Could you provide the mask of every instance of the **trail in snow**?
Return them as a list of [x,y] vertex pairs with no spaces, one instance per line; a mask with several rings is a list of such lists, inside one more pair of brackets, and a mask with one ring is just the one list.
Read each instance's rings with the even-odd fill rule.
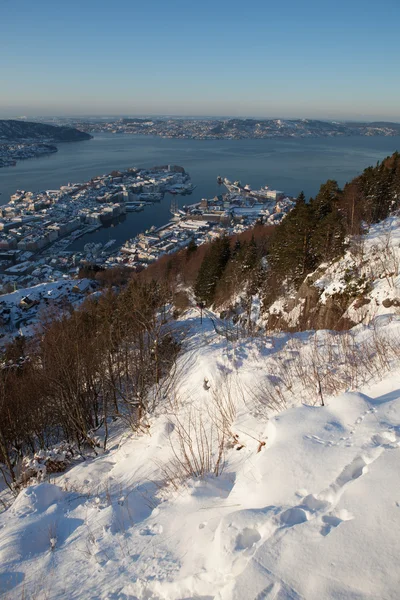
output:
[[[200,324],[198,315],[189,314],[186,323],[187,342],[179,366],[175,405],[160,406],[150,420],[150,435],[114,432],[108,453],[84,462],[48,482],[23,489],[11,508],[0,514],[0,588],[3,598],[84,598],[108,600],[212,600],[338,600],[397,600],[400,507],[400,472],[398,468],[400,436],[400,407],[399,370],[387,373],[384,378],[358,391],[327,398],[326,407],[310,406],[299,382],[289,393],[293,406],[277,414],[263,412],[254,397],[243,393],[262,382],[289,343],[288,337],[244,339],[234,344],[214,332],[211,323]],[[239,441],[227,448],[222,476],[190,480],[177,488],[166,484],[163,467],[173,459],[170,443],[176,441],[176,416],[183,420],[191,412],[202,416],[205,427],[210,428],[215,398],[230,395],[235,415],[230,427]],[[306,348],[313,333],[300,334],[299,339]],[[387,327],[398,327],[396,320]]]

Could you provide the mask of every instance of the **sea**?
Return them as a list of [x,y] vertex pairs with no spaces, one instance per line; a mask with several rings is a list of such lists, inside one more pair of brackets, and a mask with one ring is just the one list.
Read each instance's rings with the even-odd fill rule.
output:
[[[94,176],[129,167],[149,167],[168,164],[180,165],[189,173],[196,188],[190,196],[176,196],[180,206],[197,202],[204,198],[211,198],[226,190],[217,184],[217,175],[249,185],[254,189],[267,185],[271,188],[280,190],[295,197],[302,190],[308,198],[314,196],[322,183],[329,179],[334,179],[342,186],[368,166],[373,165],[400,148],[400,137],[382,137],[284,138],[248,140],[186,140],[124,134],[96,133],[91,141],[58,144],[58,153],[18,162],[16,166],[0,169],[0,205],[8,202],[11,194],[18,189],[37,191],[57,188],[70,182],[76,183],[87,181]],[[107,242],[114,238],[117,246],[153,225],[157,227],[167,223],[170,218],[171,198],[167,193],[162,201],[146,207],[143,212],[129,213],[118,222],[81,237],[69,248],[73,250],[81,250],[87,242]]]

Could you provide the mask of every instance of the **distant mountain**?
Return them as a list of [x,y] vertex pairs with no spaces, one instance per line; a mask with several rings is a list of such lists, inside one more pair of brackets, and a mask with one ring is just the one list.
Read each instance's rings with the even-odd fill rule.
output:
[[93,137],[89,134],[81,131],[72,127],[56,126],[35,122],[30,122],[18,120],[0,120],[0,142],[23,142],[27,141],[50,142],[68,142],[88,140]]
[[209,137],[316,137],[356,135],[369,136],[374,135],[389,136],[400,135],[400,124],[387,122],[340,122],[303,119],[290,120],[286,119],[271,119],[267,120],[247,119],[231,119],[227,120],[214,121],[211,126],[207,123],[203,123]]
[[353,136],[400,136],[400,123],[384,122],[345,122],[308,119],[276,119],[236,118],[219,119],[179,118],[152,119],[134,118],[123,118],[104,122],[81,122],[79,126],[87,131],[97,132],[104,131],[115,133],[121,133],[158,136],[169,138],[194,139],[242,139],[273,138],[277,137],[290,138]]

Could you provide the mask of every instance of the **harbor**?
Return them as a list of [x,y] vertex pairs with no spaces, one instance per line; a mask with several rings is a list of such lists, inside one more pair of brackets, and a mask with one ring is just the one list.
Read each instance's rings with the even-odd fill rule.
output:
[[130,168],[124,171],[114,170],[109,174],[95,177],[83,183],[69,183],[57,189],[49,189],[38,192],[19,190],[12,194],[8,203],[0,207],[0,291],[6,293],[11,290],[75,275],[79,265],[104,259],[105,253],[98,251],[109,243],[84,243],[81,250],[75,251],[72,245],[103,228],[113,228],[125,220],[128,212],[141,212],[147,207],[162,202],[166,194],[173,198],[178,194],[189,194],[193,189],[190,177],[181,166],[165,165],[148,169]]
[[221,193],[210,199],[203,198],[198,202],[180,208],[175,200],[171,202],[171,221],[158,228],[153,227],[129,240],[119,249],[105,260],[107,267],[125,266],[139,271],[158,259],[162,255],[176,252],[194,242],[197,246],[211,241],[220,236],[238,234],[253,226],[257,222],[267,225],[277,225],[295,205],[294,198],[288,197],[284,192],[272,189],[267,186],[253,191],[249,184],[243,185],[238,181],[232,183],[226,178],[218,176],[217,181],[221,188]]
[[[177,198],[191,195],[195,188],[184,168],[176,165],[164,165],[146,169],[130,168],[123,171],[115,170],[109,174],[95,177],[84,183],[69,183],[58,188],[37,192],[19,190],[12,194],[9,203],[0,207],[0,290],[3,294],[18,289],[75,276],[81,267],[89,265],[104,268],[124,266],[136,270],[141,270],[164,254],[175,252],[193,242],[198,245],[208,242],[221,235],[239,233],[252,226],[258,221],[270,225],[279,223],[286,213],[293,207],[294,201],[282,192],[264,187],[254,190],[238,181],[232,183],[226,178],[217,177],[218,193],[212,198],[202,198],[196,202],[181,205]],[[142,229],[138,235],[130,236],[118,242],[111,233],[124,226],[129,218],[139,219],[147,207],[157,206],[160,202],[169,204],[170,221],[158,223]],[[109,230],[108,240],[96,241],[96,233]]]

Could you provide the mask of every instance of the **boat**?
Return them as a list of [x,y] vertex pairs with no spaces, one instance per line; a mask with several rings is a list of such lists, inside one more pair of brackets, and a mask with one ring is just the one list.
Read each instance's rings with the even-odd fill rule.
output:
[[189,195],[193,192],[196,187],[192,184],[189,185],[183,189],[182,194],[183,195]]
[[103,251],[105,251],[109,249],[114,243],[115,245],[116,240],[114,239],[112,239],[108,241],[103,247]]
[[145,204],[143,203],[137,202],[134,202],[130,203],[126,203],[125,205],[127,213],[128,212],[136,212],[143,211]]
[[156,202],[161,201],[162,197],[163,199],[163,194],[161,193],[141,193],[139,196],[139,200],[141,200],[147,202]]

